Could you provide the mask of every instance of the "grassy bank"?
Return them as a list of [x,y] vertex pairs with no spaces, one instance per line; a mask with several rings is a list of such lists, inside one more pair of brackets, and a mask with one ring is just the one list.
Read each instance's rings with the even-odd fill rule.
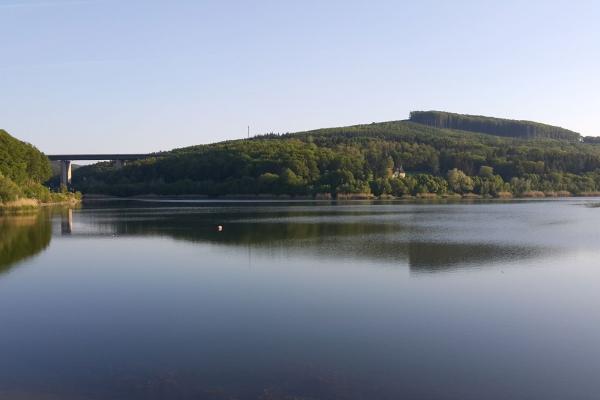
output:
[[82,195],[78,193],[49,193],[51,194],[42,200],[33,198],[19,198],[7,201],[0,201],[0,209],[19,209],[36,208],[45,206],[62,205],[75,205],[81,202]]

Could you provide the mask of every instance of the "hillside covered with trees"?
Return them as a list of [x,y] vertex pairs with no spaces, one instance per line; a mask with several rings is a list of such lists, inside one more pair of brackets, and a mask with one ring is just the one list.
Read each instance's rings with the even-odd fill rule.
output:
[[50,163],[46,156],[34,147],[11,136],[5,130],[0,130],[0,206],[27,199],[42,202],[55,202],[69,200],[73,195],[67,194],[53,193],[42,184],[51,176]]
[[[82,192],[124,196],[149,194],[166,195],[248,196],[263,195],[283,195],[324,198],[344,198],[378,196],[417,196],[474,195],[495,197],[588,194],[600,191],[600,146],[581,142],[577,133],[548,125],[516,121],[514,125],[493,118],[479,128],[486,132],[472,132],[465,130],[469,115],[461,122],[451,122],[452,127],[461,126],[463,130],[444,129],[413,121],[396,121],[317,130],[280,135],[272,134],[241,140],[189,147],[158,154],[153,158],[133,162],[119,170],[107,162],[81,168],[74,175],[74,187]],[[503,129],[494,135],[490,126],[497,123]]]
[[410,113],[410,121],[438,128],[452,129],[484,133],[501,136],[524,138],[547,138],[574,141],[579,141],[581,138],[580,134],[560,127],[529,121],[525,121],[505,119],[482,116],[468,115],[436,111],[415,111]]

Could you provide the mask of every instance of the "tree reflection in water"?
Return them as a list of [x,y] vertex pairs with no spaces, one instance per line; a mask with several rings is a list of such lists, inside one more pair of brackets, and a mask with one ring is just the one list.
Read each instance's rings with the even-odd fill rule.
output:
[[48,247],[51,239],[52,231],[48,210],[39,210],[24,214],[14,214],[0,215],[0,274],[6,273],[14,266],[20,262],[29,258],[39,253]]
[[[462,268],[476,268],[491,264],[529,259],[551,254],[551,249],[540,244],[527,243],[491,242],[484,237],[478,240],[463,240],[456,231],[450,236],[440,235],[437,227],[421,224],[417,213],[404,218],[397,212],[381,211],[341,211],[337,209],[297,209],[273,208],[269,210],[219,207],[209,208],[129,208],[107,210],[100,218],[96,217],[87,221],[93,231],[120,236],[162,236],[184,241],[203,243],[233,248],[246,248],[264,252],[282,251],[292,255],[311,257],[361,260],[389,264],[408,264],[412,273],[429,273],[447,271]],[[222,225],[224,229],[220,231],[216,228]]]

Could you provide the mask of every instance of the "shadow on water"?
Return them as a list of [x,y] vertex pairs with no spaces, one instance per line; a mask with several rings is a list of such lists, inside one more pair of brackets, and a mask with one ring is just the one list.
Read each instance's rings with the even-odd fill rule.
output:
[[49,215],[47,211],[36,211],[26,214],[12,214],[0,215],[0,274],[4,274],[17,264],[41,252],[49,246],[51,238],[52,230]]

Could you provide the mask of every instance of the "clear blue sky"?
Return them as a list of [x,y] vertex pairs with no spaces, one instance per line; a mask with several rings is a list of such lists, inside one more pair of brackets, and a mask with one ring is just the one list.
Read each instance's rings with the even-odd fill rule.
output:
[[243,137],[249,124],[253,133],[282,132],[406,118],[411,109],[434,109],[541,121],[563,126],[588,135],[600,135],[600,1],[484,1],[303,1],[0,0],[0,127],[48,152],[144,152]]

